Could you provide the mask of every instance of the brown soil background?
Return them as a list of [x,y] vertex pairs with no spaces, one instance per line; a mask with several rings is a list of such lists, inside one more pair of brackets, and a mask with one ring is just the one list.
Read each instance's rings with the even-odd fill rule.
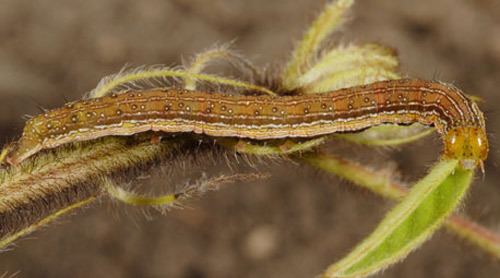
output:
[[[0,254],[0,273],[19,271],[19,277],[312,277],[343,255],[372,230],[392,204],[328,175],[287,162],[259,165],[273,173],[273,178],[265,182],[228,186],[191,201],[186,209],[172,211],[164,215],[151,211],[152,220],[146,220],[140,210],[115,204],[106,199],[18,242],[12,250]],[[294,43],[325,1],[286,0],[212,0],[132,1],[0,0],[0,141],[5,142],[20,135],[23,124],[22,115],[39,113],[37,106],[52,108],[79,97],[94,86],[102,76],[118,71],[124,65],[162,64],[173,65],[212,45],[237,39],[234,47],[260,65],[285,61]],[[448,81],[485,100],[481,105],[486,112],[492,147],[484,180],[477,179],[462,211],[481,223],[498,230],[500,219],[498,151],[500,66],[500,2],[496,0],[382,0],[358,2],[341,41],[380,42],[398,49],[402,62],[402,71],[410,76]],[[500,273],[500,263],[445,231],[441,231],[401,263],[383,272],[377,277],[493,277]],[[389,158],[397,161],[396,168],[405,181],[415,181],[436,158],[440,147],[438,139],[433,138],[396,150],[367,151],[356,149],[343,152],[347,155],[370,161],[376,168],[384,168]],[[162,176],[160,182],[137,181],[147,193],[155,188],[165,189],[165,184],[186,181],[190,174],[183,173],[176,178]],[[201,169],[208,172],[226,166],[208,161]]]

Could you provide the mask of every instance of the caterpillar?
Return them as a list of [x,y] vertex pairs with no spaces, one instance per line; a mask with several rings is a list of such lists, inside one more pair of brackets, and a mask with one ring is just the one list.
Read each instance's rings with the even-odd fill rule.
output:
[[171,133],[190,132],[216,137],[235,137],[262,140],[296,137],[309,138],[339,132],[354,132],[385,123],[405,125],[417,122],[429,126],[434,126],[441,135],[444,147],[443,157],[460,160],[464,168],[472,168],[483,163],[488,153],[488,145],[483,114],[475,103],[457,88],[443,83],[416,79],[402,79],[376,82],[370,84],[337,90],[328,93],[286,96],[252,95],[242,96],[167,88],[160,88],[138,91],[131,90],[96,98],[76,101],[34,117],[27,122],[21,138],[7,155],[5,160],[12,165],[16,165],[41,150],[53,148],[68,143],[96,139],[104,136],[129,135],[147,131],[155,131]]

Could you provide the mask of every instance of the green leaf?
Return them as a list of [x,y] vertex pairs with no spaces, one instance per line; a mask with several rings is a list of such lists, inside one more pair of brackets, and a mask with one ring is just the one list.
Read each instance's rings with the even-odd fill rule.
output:
[[297,83],[304,70],[315,56],[320,46],[328,36],[340,27],[346,18],[346,14],[354,3],[354,0],[336,0],[326,4],[326,5],[322,12],[311,25],[305,34],[302,40],[298,43],[297,47],[294,51],[290,60],[286,66],[283,75],[283,87],[287,89],[295,89],[301,85]]
[[336,134],[337,137],[359,144],[374,146],[395,146],[413,142],[433,133],[436,129],[418,124],[413,124],[409,126],[390,125],[386,124],[373,127],[358,133],[354,133]]
[[322,276],[327,277],[355,277],[366,276],[377,272],[402,259],[410,252],[418,247],[436,231],[447,217],[457,207],[470,185],[473,177],[473,171],[461,169],[457,160],[445,160],[434,166],[430,173],[415,185],[405,199],[389,212],[373,233],[357,246],[345,257],[328,268]]

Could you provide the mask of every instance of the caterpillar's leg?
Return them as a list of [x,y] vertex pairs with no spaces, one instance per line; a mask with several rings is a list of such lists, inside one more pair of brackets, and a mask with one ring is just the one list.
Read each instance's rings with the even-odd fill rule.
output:
[[151,137],[150,142],[153,144],[158,144],[160,143],[162,138],[160,134],[156,133],[154,133]]

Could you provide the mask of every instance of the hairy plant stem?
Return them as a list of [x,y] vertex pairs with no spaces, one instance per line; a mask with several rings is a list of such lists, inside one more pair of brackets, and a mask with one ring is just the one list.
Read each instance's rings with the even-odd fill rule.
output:
[[[390,178],[385,171],[375,170],[367,166],[362,165],[353,161],[341,158],[333,155],[317,154],[309,154],[301,158],[301,161],[350,181],[354,184],[369,190],[379,196],[396,201],[401,201],[408,192],[407,186]],[[460,214],[455,213],[449,217],[445,222],[445,227],[449,231],[491,255],[495,258],[500,260],[500,235],[477,223]]]
[[98,197],[103,191],[101,183],[103,177],[112,177],[125,172],[130,173],[134,170],[139,170],[167,157],[179,144],[171,142],[163,142],[156,144],[151,144],[148,140],[133,141],[128,138],[107,138],[90,143],[63,148],[56,151],[42,154],[35,159],[22,164],[18,167],[12,167],[0,172],[0,235],[1,249],[11,242],[7,238],[16,239],[11,235],[38,225],[44,219],[51,216],[57,216],[59,212],[90,198]]

